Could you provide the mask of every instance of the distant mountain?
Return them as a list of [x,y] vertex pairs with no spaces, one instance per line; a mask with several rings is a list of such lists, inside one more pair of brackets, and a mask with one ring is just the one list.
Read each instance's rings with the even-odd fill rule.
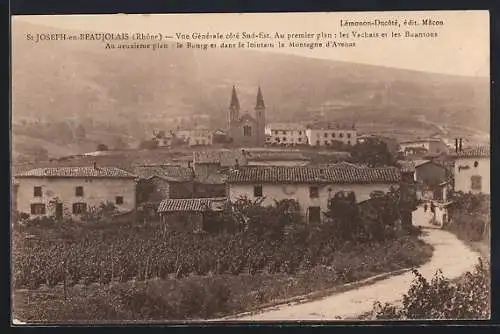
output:
[[[232,84],[236,85],[243,110],[253,111],[258,84],[262,87],[269,121],[307,121],[327,119],[356,121],[360,128],[369,131],[378,129],[406,131],[407,135],[418,129],[427,134],[443,131],[440,126],[448,124],[469,132],[489,132],[489,79],[436,74],[254,51],[241,50],[221,51],[181,50],[171,49],[158,51],[129,49],[106,50],[103,43],[75,41],[33,43],[25,39],[25,33],[54,32],[59,30],[17,21],[12,27],[13,120],[28,119],[82,120],[106,124],[108,132],[125,133],[140,140],[154,128],[168,127],[174,116],[209,115],[213,127],[224,127]],[[119,130],[113,130],[114,125],[119,125]]]

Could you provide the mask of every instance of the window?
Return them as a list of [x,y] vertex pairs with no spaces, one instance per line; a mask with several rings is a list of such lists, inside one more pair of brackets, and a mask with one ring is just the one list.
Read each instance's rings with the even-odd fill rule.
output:
[[473,175],[475,176],[471,176],[471,189],[474,190],[481,190],[482,182],[482,177],[477,175]]
[[335,138],[336,136],[335,132],[334,134],[333,132],[331,135],[332,138]]
[[74,215],[82,214],[86,212],[87,211],[87,207],[86,203],[73,203],[72,211]]
[[283,141],[287,141],[287,138],[285,137],[282,138]]
[[478,166],[478,161],[475,161],[474,163],[474,167],[477,168]]
[[38,186],[34,187],[34,197],[42,197],[42,187]]
[[351,145],[351,140],[348,140],[347,143],[349,145]]
[[324,133],[324,137],[327,138],[328,137],[328,133]]
[[243,127],[243,135],[246,136],[251,136],[252,134],[251,126],[246,125],[246,126]]
[[282,134],[285,135],[286,135],[286,131],[282,131]]
[[309,207],[309,222],[320,222],[321,218],[321,212],[320,207]]
[[81,186],[77,186],[75,189],[75,196],[79,197],[83,197],[84,195],[83,187]]
[[351,138],[351,133],[347,133],[347,138]]
[[46,209],[45,204],[41,203],[34,203],[32,204],[31,205],[31,214],[36,215],[43,215],[46,213]]
[[123,196],[116,196],[115,201],[116,204],[118,205],[122,205],[124,202]]
[[261,185],[257,185],[259,186],[254,186],[254,197],[262,197],[263,192],[262,187]]
[[339,137],[342,138],[343,138],[343,133],[339,133]]
[[302,140],[302,138],[298,138],[298,141],[301,142]]
[[298,134],[301,135],[302,135],[302,131],[299,131]]
[[318,139],[316,142],[316,145],[320,145],[320,141]]
[[311,198],[318,198],[319,196],[319,188],[315,186],[313,186],[309,188],[310,199]]

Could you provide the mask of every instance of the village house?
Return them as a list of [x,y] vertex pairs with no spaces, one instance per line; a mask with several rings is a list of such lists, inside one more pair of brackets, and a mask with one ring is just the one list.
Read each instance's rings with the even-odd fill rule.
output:
[[233,202],[241,198],[246,198],[251,200],[262,199],[264,205],[273,205],[275,200],[292,199],[298,201],[302,213],[308,221],[321,221],[321,213],[327,211],[329,200],[339,192],[353,192],[357,202],[365,201],[375,192],[388,192],[391,188],[397,188],[401,179],[401,174],[397,168],[388,167],[382,168],[348,167],[344,166],[324,168],[320,167],[258,166],[247,166],[232,170],[228,175],[227,182],[227,191],[229,199]]
[[300,124],[288,123],[273,123],[266,125],[265,134],[271,139],[267,142],[272,145],[290,146],[301,145],[308,145],[308,140],[306,134],[306,127]]
[[239,164],[246,165],[246,154],[244,150],[213,150],[211,151],[199,151],[193,152],[192,159],[188,161],[186,165],[167,164],[159,165],[139,165],[134,168],[134,172],[139,178],[137,190],[137,198],[142,207],[156,210],[161,201],[167,199],[217,198],[226,196],[226,190],[225,181],[227,172],[229,168],[233,168]]
[[417,196],[422,199],[424,198],[431,199],[438,195],[435,194],[440,192],[441,190],[439,185],[448,178],[448,173],[445,166],[431,160],[408,160],[404,161],[400,161],[399,163],[405,171],[409,172],[411,171],[415,182],[417,186]]
[[92,207],[97,207],[105,203],[113,203],[119,212],[130,212],[136,208],[136,175],[114,167],[102,167],[94,165],[90,167],[67,167],[37,168],[14,175],[19,185],[17,192],[17,210],[22,213],[28,213],[30,217],[53,216],[57,219],[66,218],[78,219]]
[[443,140],[435,138],[430,138],[428,139],[420,139],[408,141],[401,142],[399,145],[399,151],[405,156],[421,156],[430,154],[434,155],[437,154],[448,153],[448,147]]
[[139,165],[134,168],[134,172],[139,178],[137,186],[137,199],[138,203],[143,203],[148,202],[154,204],[158,204],[162,199],[179,198],[190,198],[193,196],[194,188],[192,180],[194,176],[191,168],[184,167],[176,165],[171,165],[165,164],[163,165]]
[[396,156],[399,150],[399,144],[396,139],[390,137],[373,134],[365,134],[363,135],[358,135],[357,139],[357,143],[364,143],[368,142],[372,140],[378,140],[386,144],[386,146],[391,155]]
[[348,145],[355,145],[357,142],[357,131],[354,126],[348,127],[337,124],[337,125],[330,124],[326,125],[318,124],[308,125],[306,129],[306,134],[308,142],[310,146],[330,146],[335,144],[335,142],[341,142]]
[[209,146],[213,145],[213,131],[209,129],[198,127],[199,128],[191,129],[178,130],[175,132],[175,137],[182,139],[187,145],[192,146]]
[[468,192],[477,193],[490,194],[490,146],[482,146],[479,147],[462,151],[453,155],[455,160],[454,167],[454,190],[458,192],[470,193]]
[[178,231],[189,231],[200,232],[209,229],[208,225],[210,214],[215,213],[219,213],[223,211],[227,200],[226,196],[221,198],[204,198],[182,199],[166,199],[161,202],[158,208],[158,213],[162,222],[166,225],[168,229]]

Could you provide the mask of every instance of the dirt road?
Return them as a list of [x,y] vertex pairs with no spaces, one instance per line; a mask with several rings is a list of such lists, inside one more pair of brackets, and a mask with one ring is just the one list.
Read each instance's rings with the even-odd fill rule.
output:
[[[372,310],[374,301],[387,302],[394,302],[400,300],[403,294],[406,293],[414,277],[410,271],[360,288],[333,295],[320,300],[294,305],[284,305],[265,310],[260,313],[248,316],[231,318],[226,320],[253,321],[322,320],[354,319]],[[434,252],[430,261],[417,269],[427,278],[431,278],[436,271],[440,268],[446,278],[456,278],[468,270],[472,270],[479,256],[452,234],[429,225],[430,213],[424,213],[423,209],[419,209],[414,213],[413,224],[422,226],[426,229],[422,240],[434,246]]]

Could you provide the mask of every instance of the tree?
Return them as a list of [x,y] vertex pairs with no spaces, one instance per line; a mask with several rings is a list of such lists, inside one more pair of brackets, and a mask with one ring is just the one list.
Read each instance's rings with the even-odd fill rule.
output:
[[142,141],[139,145],[139,149],[156,149],[158,146],[158,141],[154,139],[150,139],[152,140],[148,140]]
[[108,146],[104,144],[98,144],[97,147],[97,151],[106,151],[108,150]]
[[377,138],[370,138],[363,142],[355,144],[350,151],[352,159],[352,162],[365,164],[371,167],[388,166],[394,166],[396,161],[388,149],[387,144],[383,141]]
[[358,238],[361,224],[360,215],[356,202],[355,194],[352,192],[338,192],[328,201],[328,210],[325,214],[326,220],[326,229],[323,228],[324,236],[328,238],[334,238],[342,240],[353,240]]

